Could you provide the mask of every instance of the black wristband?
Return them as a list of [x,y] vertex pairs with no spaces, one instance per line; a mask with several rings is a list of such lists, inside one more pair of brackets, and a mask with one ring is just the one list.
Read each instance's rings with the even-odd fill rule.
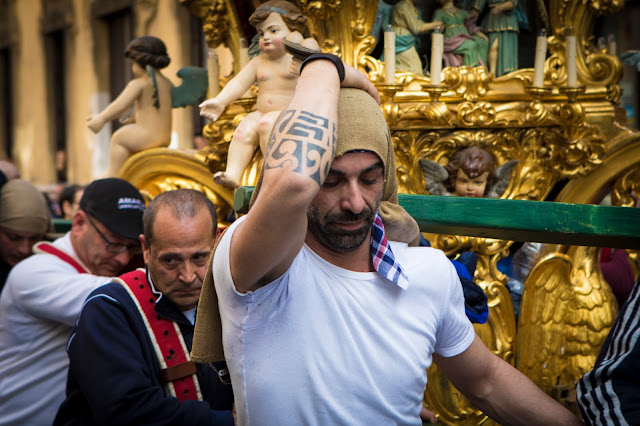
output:
[[304,67],[310,62],[319,59],[327,59],[333,62],[334,65],[336,66],[340,82],[343,83],[345,76],[345,72],[344,65],[341,59],[337,56],[332,54],[326,53],[315,53],[306,58],[302,64],[300,68],[300,75]]

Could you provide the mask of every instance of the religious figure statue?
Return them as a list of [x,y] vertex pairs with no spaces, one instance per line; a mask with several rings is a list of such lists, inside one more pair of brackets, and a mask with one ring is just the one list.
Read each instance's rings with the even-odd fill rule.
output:
[[424,74],[421,60],[415,47],[416,36],[433,30],[438,27],[442,27],[443,23],[437,20],[428,23],[423,21],[412,0],[400,0],[392,9],[390,21],[391,28],[396,34],[396,69],[400,71],[409,71],[420,75]]
[[[142,36],[131,41],[123,55],[132,60],[132,72],[134,77],[116,99],[100,113],[91,115],[87,119],[89,128],[95,133],[99,132],[105,124],[119,117],[124,125],[111,136],[108,176],[117,176],[118,172],[127,159],[133,154],[145,149],[168,146],[171,138],[172,118],[172,108],[192,104],[205,94],[208,85],[206,68],[186,67],[178,71],[178,75],[184,82],[177,88],[159,71],[168,66],[170,61],[164,41],[152,36]],[[128,117],[122,117],[132,105],[135,113]]]
[[303,35],[307,34],[306,18],[297,6],[285,0],[271,0],[259,6],[249,18],[250,23],[257,29],[260,37],[259,44],[261,54],[253,58],[224,88],[215,98],[208,99],[200,105],[202,115],[214,121],[218,119],[228,105],[242,96],[256,82],[258,86],[256,111],[249,113],[241,122],[235,131],[229,146],[226,171],[214,174],[214,181],[231,189],[238,186],[243,173],[258,146],[265,153],[271,131],[279,114],[288,104],[293,94],[298,76],[290,70],[292,56],[284,50],[283,39],[294,31]]
[[473,8],[479,15],[487,4],[490,9],[482,23],[482,27],[489,37],[489,52],[488,54],[489,66],[491,73],[498,77],[518,69],[518,40],[519,26],[516,12],[516,8],[518,0],[475,0],[473,4]]
[[621,58],[622,62],[628,65],[636,67],[639,72],[640,70],[640,50],[630,50],[623,52],[620,56],[620,60]]
[[463,65],[470,66],[482,66],[487,67],[488,39],[487,37],[476,24],[477,14],[469,12],[460,8],[455,5],[453,0],[437,0],[441,7],[434,12],[433,20],[442,22],[444,26],[444,49],[443,58],[445,66],[454,67]]
[[499,198],[507,188],[511,171],[519,160],[511,160],[497,167],[494,167],[494,160],[490,153],[477,146],[469,146],[454,153],[446,166],[442,166],[437,162],[426,159],[420,159],[419,162],[423,170],[427,190],[433,195],[453,195],[465,197],[488,198]]

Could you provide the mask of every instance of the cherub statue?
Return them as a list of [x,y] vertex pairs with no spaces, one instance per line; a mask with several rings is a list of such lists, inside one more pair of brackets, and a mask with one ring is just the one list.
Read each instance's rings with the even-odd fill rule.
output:
[[[206,93],[208,83],[206,69],[186,67],[178,71],[178,75],[184,82],[177,88],[159,71],[168,66],[170,61],[165,44],[158,38],[151,36],[141,36],[130,42],[124,53],[125,57],[132,59],[132,72],[134,77],[116,99],[100,113],[91,115],[87,119],[89,128],[97,134],[107,123],[119,117],[125,125],[113,134],[111,138],[108,176],[116,176],[124,163],[131,155],[145,149],[166,146],[170,143],[172,123],[172,108],[191,104]],[[133,116],[122,117],[131,106],[135,106]]]
[[[454,195],[463,197],[488,198],[499,198],[507,188],[511,171],[519,160],[511,160],[497,167],[494,167],[494,160],[490,153],[477,146],[470,146],[454,152],[446,166],[442,166],[437,162],[426,159],[420,159],[419,162],[423,170],[427,189],[431,195]],[[476,253],[471,251],[465,251],[459,254],[457,260],[466,266],[471,276],[474,276],[478,257]],[[512,292],[514,303],[519,303],[519,294]]]
[[257,30],[260,37],[259,44],[261,54],[253,58],[224,88],[215,98],[211,98],[200,104],[201,114],[214,121],[218,119],[228,105],[242,96],[256,82],[258,86],[256,111],[249,113],[241,122],[235,131],[229,146],[226,171],[214,174],[214,181],[231,189],[238,186],[243,173],[250,161],[257,146],[265,153],[269,137],[278,115],[288,104],[293,94],[298,76],[290,71],[292,56],[284,50],[283,39],[294,31],[307,35],[306,18],[297,6],[285,0],[271,0],[260,5],[250,17],[249,21]]
[[431,195],[453,195],[465,197],[488,198],[499,198],[507,188],[511,171],[519,160],[510,160],[494,169],[494,159],[489,152],[477,146],[469,146],[454,153],[446,167],[434,161],[420,158],[419,162],[423,170],[427,189]]
[[628,65],[636,67],[639,72],[640,70],[640,50],[628,50],[621,54],[620,57],[623,63],[627,64]]

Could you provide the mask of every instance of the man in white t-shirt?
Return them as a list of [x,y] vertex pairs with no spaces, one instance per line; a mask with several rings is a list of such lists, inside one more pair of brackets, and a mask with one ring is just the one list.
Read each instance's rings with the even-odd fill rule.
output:
[[230,227],[215,250],[212,272],[215,289],[206,280],[201,299],[192,356],[206,362],[213,352],[207,345],[216,319],[211,301],[217,299],[222,323],[224,351],[231,375],[239,424],[295,424],[318,425],[420,424],[421,403],[427,380],[426,370],[433,359],[470,401],[501,423],[579,424],[575,416],[536,387],[530,380],[486,348],[465,316],[462,290],[454,268],[441,251],[417,246],[420,232],[416,223],[397,203],[394,152],[386,122],[377,104],[378,94],[366,77],[330,54],[311,55],[303,64],[294,97],[276,124],[264,164],[264,170],[249,213]]

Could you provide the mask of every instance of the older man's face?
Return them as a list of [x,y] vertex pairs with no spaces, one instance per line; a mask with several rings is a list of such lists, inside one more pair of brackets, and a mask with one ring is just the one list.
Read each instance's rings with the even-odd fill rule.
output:
[[169,208],[164,207],[159,210],[153,224],[153,239],[149,242],[141,235],[144,259],[148,267],[150,276],[154,286],[178,307],[183,311],[195,308],[199,298],[203,282],[207,269],[209,256],[215,242],[216,225],[206,209],[201,209],[194,218],[187,217],[179,219],[172,214]]
[[44,239],[44,234],[16,231],[14,231],[0,226],[0,259],[7,264],[11,266],[15,266],[19,262],[32,254],[32,248],[34,244]]

